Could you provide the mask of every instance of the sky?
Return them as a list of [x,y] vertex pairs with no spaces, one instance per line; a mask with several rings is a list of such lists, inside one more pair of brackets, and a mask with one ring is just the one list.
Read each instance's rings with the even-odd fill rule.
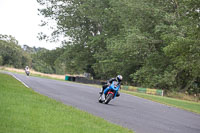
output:
[[38,15],[38,10],[37,10],[40,6],[37,2],[36,0],[0,0],[0,34],[13,36],[18,41],[21,46],[25,44],[31,47],[35,46],[36,47],[43,47],[48,49],[51,50],[61,46],[60,43],[51,43],[44,41],[46,40],[40,41],[37,37],[38,33],[43,32],[49,34],[51,33],[51,30],[46,27],[42,27],[38,25],[41,24],[41,20],[44,20],[44,17]]

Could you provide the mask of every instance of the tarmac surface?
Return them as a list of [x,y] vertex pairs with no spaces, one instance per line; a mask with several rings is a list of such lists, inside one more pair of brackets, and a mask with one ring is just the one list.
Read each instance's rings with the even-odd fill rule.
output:
[[111,101],[108,105],[99,103],[98,101],[99,93],[100,88],[75,83],[35,77],[19,74],[9,73],[29,87],[35,91],[41,94],[57,100],[67,105],[69,105],[103,118],[108,121],[122,126],[130,129],[138,133],[200,133],[200,115],[173,107],[168,106],[148,100],[127,94],[121,92],[121,96]]

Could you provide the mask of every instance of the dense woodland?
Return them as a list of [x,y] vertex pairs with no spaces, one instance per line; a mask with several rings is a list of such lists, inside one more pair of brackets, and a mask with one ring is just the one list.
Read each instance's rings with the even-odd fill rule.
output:
[[[47,39],[55,40],[62,36],[70,37],[70,41],[67,40],[63,41],[63,46],[54,50],[50,50],[39,48],[31,48],[27,46],[21,48],[18,44],[17,40],[10,36],[1,35],[0,42],[0,65],[11,65],[18,68],[22,68],[26,65],[30,65],[35,70],[47,73],[66,74],[81,74],[85,72],[90,73],[94,79],[107,79],[115,76],[119,74],[123,75],[125,84],[129,84],[142,87],[156,88],[173,91],[187,92],[190,94],[200,94],[200,0],[36,0],[44,7],[39,10],[41,15],[49,19],[52,19],[57,22],[57,26],[51,36],[47,36],[43,33],[40,34],[40,39]],[[42,26],[51,26],[48,22],[43,21]]]

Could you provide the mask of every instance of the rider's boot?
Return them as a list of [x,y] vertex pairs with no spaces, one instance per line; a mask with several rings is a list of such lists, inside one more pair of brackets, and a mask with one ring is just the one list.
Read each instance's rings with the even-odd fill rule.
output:
[[117,91],[116,97],[119,97],[120,95],[119,91],[118,93]]
[[103,89],[102,87],[99,93],[99,94],[103,94]]
[[103,93],[101,97],[101,100],[104,101],[105,101],[105,94]]

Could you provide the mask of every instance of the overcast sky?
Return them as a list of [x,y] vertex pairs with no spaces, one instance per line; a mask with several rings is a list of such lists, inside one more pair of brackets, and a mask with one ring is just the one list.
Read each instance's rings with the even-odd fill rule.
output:
[[48,43],[45,41],[39,41],[37,38],[38,33],[41,32],[50,33],[50,31],[48,28],[40,27],[39,25],[42,19],[45,19],[41,16],[38,16],[38,10],[37,10],[40,5],[38,4],[36,0],[0,0],[0,34],[12,35],[14,37],[18,40],[20,45],[24,45],[25,44],[32,47],[34,46],[39,47],[44,47],[48,49],[55,49],[53,48],[58,47],[61,45],[58,43]]

